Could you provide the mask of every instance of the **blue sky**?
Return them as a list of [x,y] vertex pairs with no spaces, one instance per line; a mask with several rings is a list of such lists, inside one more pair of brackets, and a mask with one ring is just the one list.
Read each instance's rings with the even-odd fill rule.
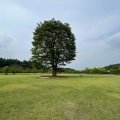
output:
[[49,20],[53,18],[60,21],[64,23],[69,23],[73,33],[75,34],[76,38],[77,55],[75,61],[71,61],[73,62],[65,67],[68,67],[79,70],[83,69],[86,67],[90,68],[97,67],[101,67],[112,64],[120,63],[120,0],[0,0],[0,57],[7,58],[13,58],[21,60],[29,60],[31,56],[31,52],[32,44],[31,45],[34,30],[39,22],[43,22],[45,20]]

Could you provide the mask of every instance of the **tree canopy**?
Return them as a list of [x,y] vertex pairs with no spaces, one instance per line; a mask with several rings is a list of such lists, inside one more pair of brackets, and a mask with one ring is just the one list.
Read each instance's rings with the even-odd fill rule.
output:
[[62,23],[62,22],[58,20],[52,19],[53,20],[45,21],[43,22],[45,23],[41,23],[37,24],[37,26],[33,34],[33,43],[32,41],[33,48],[31,49],[32,53],[32,61],[35,63],[40,64],[43,66],[51,67],[52,69],[52,75],[55,76],[56,76],[57,72],[57,68],[60,66],[63,66],[69,63],[73,60],[75,59],[76,53],[75,37],[73,33],[72,34],[71,29],[68,23]]

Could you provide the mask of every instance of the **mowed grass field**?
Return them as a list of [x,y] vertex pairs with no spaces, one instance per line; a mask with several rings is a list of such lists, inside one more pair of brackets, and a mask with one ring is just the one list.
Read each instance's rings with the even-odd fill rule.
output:
[[38,74],[34,74],[36,75],[0,75],[0,120],[120,120],[120,76],[116,75],[82,75],[82,77],[81,78],[79,74],[73,75],[74,74],[68,75],[63,75],[67,77],[47,78],[40,78]]

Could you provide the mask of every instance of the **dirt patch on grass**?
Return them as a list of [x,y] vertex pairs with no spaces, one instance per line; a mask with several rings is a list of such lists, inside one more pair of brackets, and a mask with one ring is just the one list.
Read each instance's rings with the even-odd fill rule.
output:
[[67,78],[67,76],[52,76],[47,75],[43,76],[40,76],[40,78]]

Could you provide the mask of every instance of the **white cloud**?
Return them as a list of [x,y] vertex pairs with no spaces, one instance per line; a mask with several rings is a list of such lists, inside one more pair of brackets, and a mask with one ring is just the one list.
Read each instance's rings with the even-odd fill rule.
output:
[[16,38],[8,34],[5,34],[1,32],[0,35],[0,48],[2,48],[10,46],[14,43],[15,43],[16,39]]
[[16,53],[12,51],[16,51],[16,49],[18,45],[17,46],[17,41],[15,37],[11,35],[3,33],[0,33],[0,53],[1,57],[8,57],[6,56],[10,57],[14,56],[12,55],[14,54]]
[[15,58],[22,60],[27,59],[28,60],[31,56],[30,50],[32,46],[31,43],[33,35],[33,32],[36,26],[36,23],[51,19],[53,18],[61,20],[63,22],[68,22],[70,25],[74,34],[75,34],[77,41],[76,40],[77,46],[77,55],[76,60],[67,66],[77,69],[81,69],[87,67],[94,67],[108,65],[117,62],[119,62],[120,58],[119,41],[120,33],[120,15],[119,17],[120,9],[120,0],[113,1],[107,0],[106,1],[102,0],[98,1],[94,0],[89,1],[87,0],[76,0],[72,1],[66,0],[67,1],[61,0],[36,0],[32,1],[28,0],[4,0],[0,2],[0,12],[1,10],[0,19],[0,31],[5,34],[0,34],[0,57]]
[[[92,68],[95,67],[103,67],[107,65],[119,63],[120,61],[120,32],[119,32],[117,33],[116,33],[112,35],[107,36],[107,38],[96,40],[91,41],[87,41],[83,43],[80,46],[79,44],[79,49],[78,54],[76,58],[76,60],[72,65],[68,65],[70,68],[70,66],[72,67],[76,66],[76,69],[80,69],[78,68],[84,69],[86,67]],[[75,66],[72,66],[73,65]]]
[[86,25],[83,27],[81,28],[84,28],[83,31],[81,29],[82,33],[81,31],[80,36],[82,40],[82,41],[89,40],[93,40],[97,39],[96,40],[102,37],[103,38],[108,36],[108,35],[113,33],[117,31],[118,30],[120,30],[120,21],[119,23],[120,19],[120,16],[117,14],[113,14],[113,15],[105,17],[106,18],[101,18],[100,20],[93,23],[88,23],[90,24],[86,26]]
[[22,60],[31,58],[30,57],[30,53],[31,55],[30,50],[31,44],[27,42],[23,41],[23,42],[22,44],[18,42],[18,40],[13,36],[8,34],[2,33],[0,33],[0,55],[1,55],[0,57],[7,58],[12,58]]
[[120,32],[116,33],[115,34],[110,36],[104,41],[106,41],[106,45],[107,43],[111,49],[119,49],[119,53],[120,51]]

